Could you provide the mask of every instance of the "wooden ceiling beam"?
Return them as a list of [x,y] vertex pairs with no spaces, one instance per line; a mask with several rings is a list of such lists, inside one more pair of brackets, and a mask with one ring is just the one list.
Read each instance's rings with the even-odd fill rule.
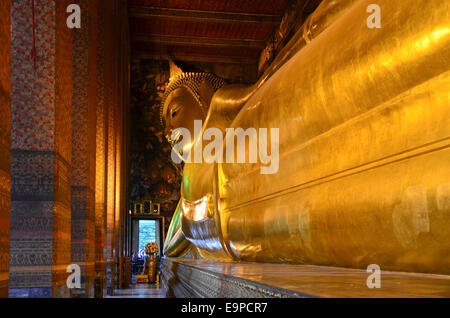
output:
[[181,21],[216,23],[248,24],[259,24],[268,23],[275,24],[280,23],[281,17],[276,15],[258,14],[236,13],[223,12],[203,11],[190,10],[174,9],[154,7],[147,7],[131,6],[129,9],[130,16],[137,18],[156,18],[171,19]]
[[[247,58],[230,57],[214,56],[187,55],[174,54],[170,56],[171,59],[184,61],[189,62],[205,62],[214,63],[237,64],[256,64],[258,60]],[[170,57],[166,54],[160,54],[152,52],[135,52],[131,55],[133,59],[141,59],[166,60]]]
[[178,36],[156,35],[139,35],[132,37],[132,41],[136,42],[140,42],[157,44],[164,45],[186,46],[219,47],[231,47],[252,48],[261,49],[265,47],[265,41],[233,39],[215,38],[196,37]]

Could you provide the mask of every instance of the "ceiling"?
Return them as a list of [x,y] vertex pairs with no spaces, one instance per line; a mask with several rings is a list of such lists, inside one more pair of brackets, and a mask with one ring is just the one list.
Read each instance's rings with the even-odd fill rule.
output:
[[180,61],[236,64],[257,64],[260,53],[276,27],[280,24],[283,12],[289,0],[128,0],[129,7],[131,40],[133,57],[140,59],[165,59],[168,55]]

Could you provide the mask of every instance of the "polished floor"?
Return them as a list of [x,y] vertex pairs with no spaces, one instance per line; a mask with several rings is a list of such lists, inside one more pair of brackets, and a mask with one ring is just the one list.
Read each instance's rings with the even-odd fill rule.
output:
[[127,289],[116,289],[113,296],[108,296],[105,298],[165,298],[166,296],[165,291],[158,286],[154,285],[132,285]]
[[108,296],[104,298],[166,298],[166,294],[165,290],[161,286],[161,284],[135,284],[135,276],[133,275],[132,279],[132,283],[129,288],[123,289],[115,289],[114,296]]
[[399,272],[381,271],[380,288],[370,289],[367,285],[367,280],[370,274],[364,270],[320,266],[304,265],[274,264],[246,263],[234,263],[194,260],[179,260],[175,261],[207,271],[236,277],[280,288],[294,291],[312,297],[355,298],[409,298],[450,297],[450,276]]

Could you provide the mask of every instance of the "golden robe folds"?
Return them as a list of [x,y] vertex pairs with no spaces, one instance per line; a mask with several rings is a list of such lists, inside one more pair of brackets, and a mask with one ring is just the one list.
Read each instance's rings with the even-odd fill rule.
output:
[[[204,127],[233,128],[280,128],[280,160],[278,173],[271,175],[260,174],[260,164],[186,164],[183,177],[180,222],[171,226],[198,248],[203,257],[262,262],[287,262],[364,268],[373,263],[380,265],[382,269],[450,274],[450,5],[450,1],[430,0],[375,1],[381,8],[382,29],[368,29],[366,22],[369,15],[366,10],[373,1],[324,1],[257,83],[250,87],[225,87],[214,95]],[[183,209],[183,201],[186,209],[195,209],[196,202],[207,208],[204,220],[191,220]],[[177,250],[167,242],[166,250]],[[181,249],[171,256],[181,255]]]

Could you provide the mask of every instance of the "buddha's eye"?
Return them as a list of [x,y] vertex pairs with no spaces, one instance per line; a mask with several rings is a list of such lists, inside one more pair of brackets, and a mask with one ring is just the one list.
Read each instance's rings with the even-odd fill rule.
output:
[[178,111],[174,111],[173,113],[172,111],[172,118],[174,118],[176,116],[177,112]]

